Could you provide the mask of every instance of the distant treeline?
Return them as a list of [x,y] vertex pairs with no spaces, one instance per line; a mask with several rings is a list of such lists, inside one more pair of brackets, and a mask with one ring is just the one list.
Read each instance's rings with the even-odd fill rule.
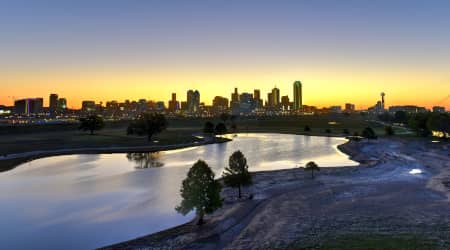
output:
[[438,113],[434,112],[418,113],[412,114],[402,111],[397,111],[394,115],[387,113],[382,114],[378,116],[379,120],[386,122],[403,124],[408,127],[415,131],[418,136],[422,136],[424,137],[432,135],[433,131],[441,134],[441,136],[450,136],[450,115],[446,113]]

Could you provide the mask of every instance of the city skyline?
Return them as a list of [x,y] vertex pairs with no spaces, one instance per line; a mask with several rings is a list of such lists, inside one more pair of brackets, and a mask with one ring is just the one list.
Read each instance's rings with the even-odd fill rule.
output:
[[218,1],[212,2],[198,1],[194,3],[155,1],[79,1],[37,2],[4,0],[0,4],[0,22],[9,24],[0,28],[2,32],[0,67],[0,104],[11,106],[14,98],[46,96],[54,92],[66,97],[70,108],[79,108],[83,99],[100,101],[134,99],[168,100],[172,92],[180,94],[190,89],[199,89],[206,104],[210,104],[215,96],[228,96],[231,88],[237,87],[246,92],[261,88],[263,98],[276,84],[282,95],[288,94],[292,99],[291,81],[299,78],[304,84],[304,104],[323,107],[351,102],[362,108],[370,107],[378,98],[377,94],[383,91],[389,94],[389,104],[403,105],[412,104],[429,108],[436,105],[450,107],[449,103],[438,103],[447,95],[450,78],[448,71],[450,52],[450,35],[447,28],[450,24],[450,18],[447,14],[450,4],[440,0],[427,5],[420,1],[378,1],[374,3],[366,1],[285,1],[281,3],[271,1]]

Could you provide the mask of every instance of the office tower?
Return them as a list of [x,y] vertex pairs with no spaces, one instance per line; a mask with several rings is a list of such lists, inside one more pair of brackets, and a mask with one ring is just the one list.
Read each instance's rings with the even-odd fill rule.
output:
[[281,99],[281,105],[283,110],[289,110],[290,100],[289,102],[289,98],[286,94],[286,96],[282,96]]
[[237,115],[241,114],[240,113],[240,108],[239,97],[238,90],[236,87],[233,94],[232,92],[231,99],[231,103],[230,103],[232,114]]
[[268,108],[272,108],[274,106],[273,101],[273,94],[274,93],[270,92],[268,94],[266,106]]
[[432,108],[433,112],[438,113],[445,113],[446,111],[445,107],[441,106],[435,106]]
[[345,106],[345,111],[349,113],[350,113],[355,111],[355,105],[350,103],[346,103]]
[[25,115],[35,114],[39,114],[42,113],[43,109],[43,98],[25,98],[27,99],[16,100],[14,103],[14,109],[16,114]]
[[272,95],[273,101],[272,99],[273,107],[279,107],[280,103],[280,90],[276,87],[272,89]]
[[187,93],[187,98],[188,112],[193,113],[198,113],[200,110],[200,94],[198,90],[192,91],[194,90],[189,90]]
[[172,93],[172,98],[169,102],[169,103],[168,107],[170,112],[174,112],[178,110],[180,107],[179,108],[179,103],[176,99],[176,93]]
[[253,99],[254,97],[255,104],[255,108],[262,108],[263,104],[260,94],[260,90],[259,89],[255,89],[254,92]]
[[95,101],[82,101],[82,111],[87,113],[92,112],[94,112],[96,108]]
[[66,110],[67,108],[67,102],[66,98],[59,98],[57,104],[57,110],[60,112],[62,112]]
[[49,108],[50,116],[55,116],[56,114],[58,103],[58,95],[56,94],[50,94],[49,101]]
[[303,106],[302,99],[302,83],[299,81],[295,81],[293,85],[294,104],[294,110],[301,110]]
[[239,105],[239,112],[242,113],[246,114],[250,113],[254,110],[255,106],[255,104],[253,96],[251,93],[242,93],[239,97],[240,102]]
[[223,113],[228,111],[229,100],[227,98],[219,96],[216,96],[213,100],[212,108],[215,113]]

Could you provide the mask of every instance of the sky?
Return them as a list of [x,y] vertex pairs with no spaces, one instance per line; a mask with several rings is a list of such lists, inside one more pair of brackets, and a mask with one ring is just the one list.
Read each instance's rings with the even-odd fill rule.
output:
[[140,99],[168,101],[173,91],[180,100],[186,100],[186,90],[199,89],[202,103],[210,104],[215,95],[229,97],[235,86],[242,92],[250,92],[259,88],[263,97],[275,86],[292,99],[292,83],[298,79],[303,82],[304,104],[319,106],[343,105],[348,102],[356,104],[357,108],[365,108],[378,102],[380,92],[386,92],[386,105],[414,104],[429,107],[443,105],[450,109],[450,101],[441,102],[450,92],[450,0],[345,0],[271,0],[197,0],[193,1],[179,0],[0,0],[0,104],[12,105],[14,99],[29,97],[44,97],[46,106],[50,92],[68,99],[68,107],[79,108],[82,100],[106,101],[111,100]]

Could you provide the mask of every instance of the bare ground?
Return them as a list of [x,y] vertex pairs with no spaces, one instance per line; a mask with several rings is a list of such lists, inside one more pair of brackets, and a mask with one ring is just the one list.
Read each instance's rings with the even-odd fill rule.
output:
[[254,173],[254,185],[244,190],[248,194],[254,194],[254,199],[235,200],[236,191],[228,188],[224,189],[225,204],[222,208],[206,218],[208,223],[199,228],[192,222],[172,229],[108,247],[108,249],[260,249],[287,248],[291,246],[300,246],[338,237],[342,235],[358,233],[395,235],[400,234],[417,234],[433,240],[441,249],[450,249],[450,148],[448,144],[431,142],[426,140],[398,139],[381,139],[376,141],[351,142],[341,146],[341,150],[351,155],[353,159],[362,163],[360,167],[334,168],[322,169],[315,179],[310,179],[310,173],[304,172],[302,168],[296,169]]

